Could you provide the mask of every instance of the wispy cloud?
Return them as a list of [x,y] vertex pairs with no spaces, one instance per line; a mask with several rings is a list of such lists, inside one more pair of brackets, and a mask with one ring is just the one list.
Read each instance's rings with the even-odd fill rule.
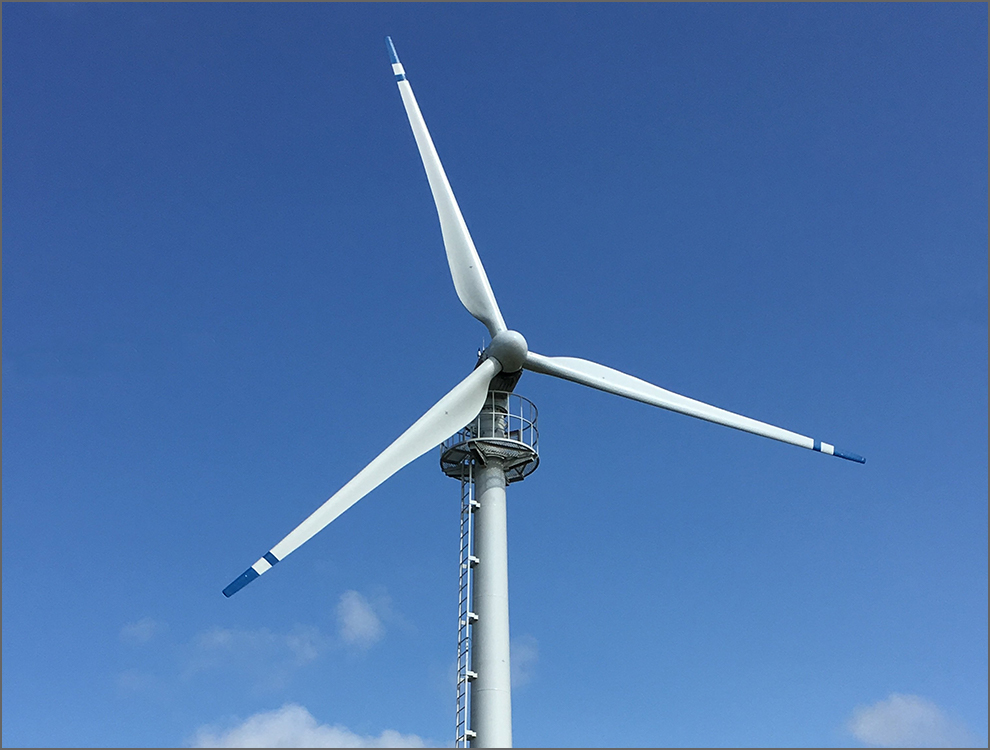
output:
[[856,739],[867,745],[883,747],[971,747],[976,740],[962,724],[949,718],[936,704],[919,696],[894,693],[887,698],[870,705],[857,707],[846,725]]
[[160,634],[167,630],[167,625],[150,617],[144,617],[142,619],[126,624],[121,628],[120,635],[121,640],[128,643],[137,644],[141,644],[148,643]]
[[342,594],[337,606],[337,614],[340,636],[343,641],[348,645],[360,648],[367,648],[384,637],[385,629],[376,610],[368,600],[357,591],[350,590]]
[[223,660],[228,656],[243,654],[255,656],[260,652],[270,652],[282,655],[301,665],[314,660],[320,653],[326,641],[316,627],[297,626],[287,634],[276,634],[265,628],[254,630],[244,630],[214,627],[193,637],[193,646],[197,653],[210,659]]
[[316,659],[324,649],[326,640],[316,627],[297,627],[285,636],[285,645],[293,655],[297,664],[304,664]]
[[[119,631],[120,642],[131,646],[154,644],[158,651],[170,651],[173,657],[157,663],[157,668],[132,663],[116,674],[117,688],[127,693],[147,692],[152,685],[167,685],[176,680],[187,683],[192,680],[211,679],[235,679],[238,685],[259,694],[282,690],[289,685],[300,670],[338,649],[367,649],[385,637],[385,622],[403,624],[401,618],[392,611],[388,595],[383,589],[367,596],[353,590],[342,593],[336,607],[337,633],[326,633],[316,627],[298,624],[288,630],[279,631],[267,628],[248,629],[218,626],[206,628],[181,642],[166,638],[169,628],[165,623],[149,617],[126,623]],[[129,656],[135,658],[139,652],[131,650]],[[140,654],[149,655],[146,647]]]
[[418,735],[404,734],[394,730],[386,730],[377,736],[365,736],[359,735],[340,725],[319,724],[305,707],[289,703],[276,710],[256,714],[225,730],[219,730],[215,727],[201,727],[196,733],[191,745],[195,747],[263,747],[277,748],[288,747],[313,748],[413,747],[424,747],[425,743]]
[[538,643],[536,638],[531,635],[523,635],[511,640],[510,645],[510,667],[511,673],[510,677],[512,687],[519,687],[531,681],[535,674],[535,669],[539,656]]
[[285,686],[294,671],[316,659],[327,650],[329,640],[315,627],[298,625],[287,633],[275,633],[266,628],[251,630],[215,627],[199,633],[183,647],[184,663],[183,676],[187,679],[202,673],[231,671],[243,674],[258,685],[263,685],[268,689],[278,689]]
[[[393,612],[387,592],[383,589],[365,595],[353,590],[344,592],[337,601],[335,632],[321,631],[318,627],[298,624],[287,630],[264,628],[208,627],[177,643],[164,622],[148,617],[124,624],[119,631],[120,642],[129,646],[126,650],[129,661],[115,676],[118,690],[126,694],[148,693],[196,681],[230,681],[255,695],[271,695],[288,687],[301,671],[336,651],[367,649],[385,637],[386,624],[403,626],[402,617]],[[168,654],[168,658],[149,659]]]
[[138,669],[127,669],[117,674],[115,679],[117,687],[123,692],[131,694],[146,693],[157,687],[157,681],[153,676]]

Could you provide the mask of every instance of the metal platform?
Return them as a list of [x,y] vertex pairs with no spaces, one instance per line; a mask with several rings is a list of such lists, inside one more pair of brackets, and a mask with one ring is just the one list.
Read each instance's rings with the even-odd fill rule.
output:
[[485,465],[492,460],[502,461],[507,483],[520,481],[533,472],[539,464],[538,445],[537,410],[531,401],[515,393],[492,390],[478,417],[441,445],[441,468],[446,475],[459,479],[469,478],[472,465]]

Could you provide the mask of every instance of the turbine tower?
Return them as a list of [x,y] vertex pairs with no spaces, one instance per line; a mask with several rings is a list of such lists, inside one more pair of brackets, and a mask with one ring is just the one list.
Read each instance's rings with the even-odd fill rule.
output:
[[501,373],[492,380],[484,407],[472,422],[443,444],[441,467],[445,474],[461,481],[461,525],[457,655],[457,692],[455,716],[455,747],[511,747],[511,685],[508,596],[506,485],[529,476],[539,463],[536,407],[529,400],[511,392],[522,372],[509,375]]
[[[480,354],[474,370],[344,486],[223,590],[227,598],[273,567],[405,465],[443,443],[442,470],[462,481],[461,550],[461,619],[458,649],[458,743],[478,747],[511,747],[511,726],[505,486],[530,474],[538,462],[535,406],[512,392],[524,370],[549,375],[682,414],[863,464],[862,456],[836,449],[833,445],[668,391],[615,369],[580,358],[540,355],[530,350],[522,334],[507,327],[478,254],[450,186],[408,80],[389,37],[385,37],[392,68],[433,195],[455,290],[465,309],[487,327],[492,343]],[[470,703],[470,727],[466,722]]]

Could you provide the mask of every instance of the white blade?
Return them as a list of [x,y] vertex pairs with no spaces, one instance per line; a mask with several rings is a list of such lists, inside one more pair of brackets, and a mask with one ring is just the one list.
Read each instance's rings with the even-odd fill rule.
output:
[[488,279],[453,193],[410,85],[406,79],[403,67],[399,61],[390,37],[386,37],[391,62],[401,96],[425,169],[438,212],[447,257],[457,295],[467,310],[486,325],[492,337],[507,329]]
[[547,374],[662,408],[805,448],[865,464],[865,459],[855,454],[839,451],[832,445],[680,395],[611,368],[583,359],[568,357],[548,357],[529,351],[524,367],[530,371]]
[[223,590],[223,594],[229,597],[280,561],[312,537],[355,503],[403,467],[438,445],[476,417],[484,404],[490,382],[500,368],[496,360],[488,359],[482,363],[351,480],[268,552]]

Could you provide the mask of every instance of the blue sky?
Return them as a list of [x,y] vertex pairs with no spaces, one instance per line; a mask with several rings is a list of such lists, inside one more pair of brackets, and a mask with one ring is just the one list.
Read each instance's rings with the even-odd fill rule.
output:
[[440,473],[435,450],[390,479],[264,578],[227,601],[219,591],[351,477],[467,373],[487,332],[458,303],[445,262],[436,213],[382,41],[392,35],[507,320],[540,354],[588,357],[681,393],[865,454],[864,467],[528,373],[516,388],[540,408],[541,468],[508,494],[515,744],[534,746],[821,746],[987,744],[987,7],[982,4],[646,5],[4,4],[3,10],[3,746],[177,746],[201,743],[450,744],[453,734],[458,485]]

